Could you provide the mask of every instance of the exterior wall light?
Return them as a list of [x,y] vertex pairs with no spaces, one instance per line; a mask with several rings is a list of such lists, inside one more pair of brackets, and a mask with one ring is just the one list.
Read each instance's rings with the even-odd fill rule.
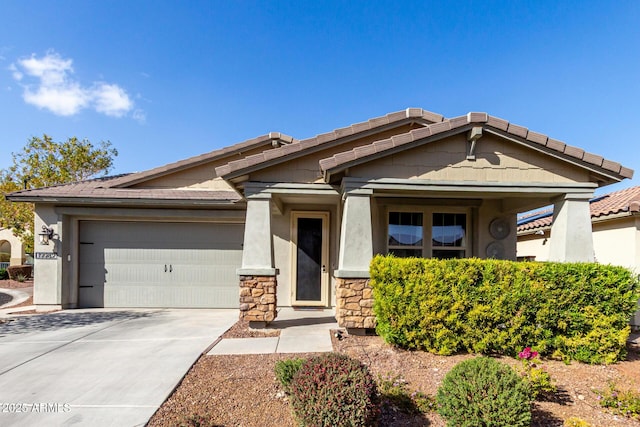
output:
[[53,228],[50,228],[45,225],[42,226],[42,232],[38,233],[40,245],[48,245],[50,240],[54,237],[54,232]]

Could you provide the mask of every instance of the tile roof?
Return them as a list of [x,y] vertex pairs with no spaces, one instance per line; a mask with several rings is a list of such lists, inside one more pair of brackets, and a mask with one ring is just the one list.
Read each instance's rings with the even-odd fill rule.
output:
[[111,184],[114,187],[122,187],[132,185],[136,183],[161,176],[170,173],[202,164],[214,160],[219,159],[241,153],[263,145],[270,145],[278,142],[283,145],[299,142],[295,138],[278,132],[271,132],[267,134],[241,142],[227,147],[189,158],[145,171],[130,174]]
[[397,126],[415,121],[425,125],[444,121],[445,119],[442,115],[418,108],[408,108],[405,110],[396,112],[345,127],[291,144],[268,150],[241,160],[233,161],[225,165],[216,168],[217,175],[227,178],[243,174],[248,170],[265,163],[272,164],[284,159],[294,157],[296,153],[313,149],[317,147],[342,140],[366,132],[389,126]]
[[50,198],[56,200],[63,199],[67,200],[92,198],[90,199],[133,200],[174,201],[187,201],[191,200],[215,202],[226,202],[233,203],[242,199],[235,191],[214,191],[206,190],[137,188],[133,189],[125,188],[114,188],[112,184],[131,174],[120,175],[100,178],[48,187],[17,191],[6,196],[9,200],[27,201],[45,198]]
[[[627,212],[630,214],[640,212],[640,185],[626,189],[617,191],[593,198],[590,202],[591,219],[594,219]],[[548,207],[544,209],[518,216],[518,224],[517,231],[520,232],[551,226],[553,218],[553,207]]]
[[429,138],[458,129],[462,131],[474,125],[492,128],[500,134],[519,138],[527,143],[540,146],[587,164],[618,175],[622,178],[631,178],[634,171],[616,162],[607,160],[602,157],[569,145],[528,129],[482,112],[471,112],[466,115],[443,120],[442,122],[430,124],[423,128],[413,130],[405,134],[374,142],[368,146],[360,147],[344,152],[335,154],[331,157],[320,161],[320,168],[323,174],[333,170],[339,171],[359,163],[367,157],[403,146],[422,139]]

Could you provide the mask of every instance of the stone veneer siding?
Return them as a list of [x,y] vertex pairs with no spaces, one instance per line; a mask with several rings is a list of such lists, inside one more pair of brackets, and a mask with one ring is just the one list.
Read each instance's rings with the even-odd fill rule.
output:
[[337,289],[337,307],[336,316],[339,326],[346,328],[371,329],[376,327],[376,320],[373,311],[373,294],[369,279],[357,278],[358,279],[338,278],[336,283]]
[[277,282],[275,276],[240,276],[240,319],[247,320],[251,322],[272,322],[276,317],[277,313],[276,309],[277,305],[276,292]]

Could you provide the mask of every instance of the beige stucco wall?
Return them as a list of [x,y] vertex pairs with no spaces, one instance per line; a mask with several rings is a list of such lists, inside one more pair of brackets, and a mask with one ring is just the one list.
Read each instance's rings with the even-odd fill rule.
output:
[[[59,255],[62,253],[61,246],[65,238],[62,225],[61,217],[56,213],[53,205],[45,204],[36,204],[35,209],[35,230],[42,230],[43,224],[54,229],[54,238],[50,240],[48,245],[41,245],[37,237],[34,241],[34,304],[45,306],[62,306],[62,259]],[[38,259],[37,253],[54,253],[58,255],[55,259]]]
[[7,242],[10,247],[10,257],[9,261],[10,265],[20,265],[24,263],[25,259],[25,255],[22,242],[19,237],[15,236],[11,230],[2,228],[4,229],[0,229],[0,242]]
[[350,175],[371,178],[413,178],[446,181],[459,181],[529,183],[558,183],[589,182],[588,172],[546,155],[514,143],[510,143],[491,135],[486,135],[478,141],[476,149],[476,160],[466,160],[468,145],[465,135],[457,135],[433,142],[361,165],[350,168]]
[[517,257],[534,257],[535,261],[549,261],[549,249],[550,245],[549,232],[547,229],[544,236],[532,234],[528,235],[520,236],[517,243]]

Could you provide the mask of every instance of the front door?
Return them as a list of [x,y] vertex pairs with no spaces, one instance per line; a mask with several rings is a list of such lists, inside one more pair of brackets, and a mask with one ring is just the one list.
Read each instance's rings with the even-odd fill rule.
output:
[[327,306],[329,274],[328,260],[329,212],[311,212],[293,211],[292,216],[292,242],[293,250],[292,259],[293,263],[292,267],[292,304],[299,306]]

